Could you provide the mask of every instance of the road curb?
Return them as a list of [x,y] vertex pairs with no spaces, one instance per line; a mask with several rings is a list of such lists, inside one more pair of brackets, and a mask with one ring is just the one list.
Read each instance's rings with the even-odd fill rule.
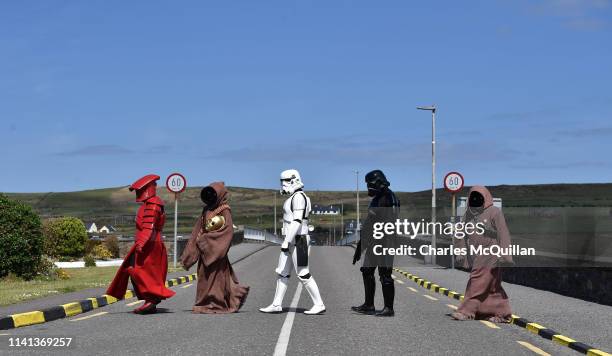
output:
[[[550,340],[558,344],[590,356],[612,356],[611,354],[584,343],[575,340],[569,337],[565,336],[554,330],[543,326],[539,324],[513,314],[511,323],[527,330],[546,339]],[[462,294],[440,286],[434,283],[402,270],[398,268],[393,268],[393,270],[401,274],[424,288],[456,300],[463,301],[464,297]]]
[[[128,289],[122,299],[118,299],[108,295],[104,295],[96,297],[88,298],[78,301],[35,311],[13,314],[0,318],[0,330],[6,330],[48,322],[80,314],[108,305],[115,303],[121,300],[132,298],[136,295],[133,290]],[[197,279],[197,273],[187,275],[171,279],[165,282],[165,287],[171,287],[193,281]],[[232,262],[232,264],[237,263],[269,246],[265,245]]]
[[[118,302],[120,300],[132,298],[136,295],[133,290],[128,289],[122,299],[118,299],[109,295],[104,295],[96,297],[88,298],[82,300],[31,312],[19,313],[0,318],[0,330],[6,330],[43,323],[68,317],[80,314]],[[165,282],[166,287],[170,287],[189,282],[197,279],[197,274],[192,274],[171,279]]]

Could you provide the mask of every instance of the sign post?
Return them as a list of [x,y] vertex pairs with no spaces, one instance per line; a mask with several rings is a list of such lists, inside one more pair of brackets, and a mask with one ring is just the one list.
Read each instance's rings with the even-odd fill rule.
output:
[[[449,172],[444,179],[444,188],[452,194],[451,201],[451,223],[455,224],[456,210],[456,193],[460,191],[463,187],[464,183],[464,178],[460,173],[456,172]],[[455,267],[455,260],[454,255],[451,258],[451,268],[454,269]],[[452,247],[454,247],[454,232],[452,238]]]
[[166,186],[169,192],[174,193],[175,200],[174,213],[174,240],[173,257],[174,269],[177,265],[177,227],[178,205],[179,195],[185,190],[187,185],[185,177],[179,173],[174,173],[169,175],[166,181]]

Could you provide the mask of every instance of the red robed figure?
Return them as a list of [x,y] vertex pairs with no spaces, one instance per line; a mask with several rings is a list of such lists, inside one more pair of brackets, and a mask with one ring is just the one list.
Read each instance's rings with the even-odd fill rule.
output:
[[133,311],[137,313],[148,313],[156,311],[156,306],[162,300],[171,297],[176,293],[165,286],[168,265],[166,248],[162,240],[161,235],[165,221],[164,202],[156,194],[157,181],[160,177],[152,174],[141,178],[132,184],[129,189],[136,192],[136,201],[142,203],[136,217],[136,226],[135,243],[126,256],[114,279],[105,293],[118,299],[124,299],[129,279],[131,279],[137,299],[146,300],[144,305]]

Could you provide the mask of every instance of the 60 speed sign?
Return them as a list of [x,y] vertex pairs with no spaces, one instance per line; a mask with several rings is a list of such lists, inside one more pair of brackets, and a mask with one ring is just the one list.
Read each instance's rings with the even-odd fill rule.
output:
[[460,173],[456,172],[450,172],[445,176],[444,181],[444,186],[449,192],[454,193],[458,192],[459,191],[463,188],[464,183],[464,179],[462,175]]
[[185,178],[182,174],[178,173],[174,173],[170,175],[169,175],[166,181],[166,186],[169,191],[177,194],[183,192],[186,188],[187,183]]

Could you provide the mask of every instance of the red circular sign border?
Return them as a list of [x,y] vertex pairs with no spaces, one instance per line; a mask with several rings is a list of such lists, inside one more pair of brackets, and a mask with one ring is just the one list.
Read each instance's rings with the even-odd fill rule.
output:
[[[444,187],[448,192],[453,193],[453,194],[458,192],[462,189],[463,189],[465,181],[463,175],[458,172],[454,171],[447,173],[444,178]],[[456,190],[452,190],[447,187],[446,178],[452,174],[456,174],[460,176],[462,181],[461,184],[461,186]]]
[[[172,193],[179,194],[185,191],[187,186],[187,181],[185,177],[181,174],[176,172],[169,175],[168,176],[166,180],[166,187],[168,191]],[[177,175],[181,177],[184,181],[185,182],[184,186],[181,191],[176,192],[170,189],[169,186],[169,181],[172,176],[174,176]]]

